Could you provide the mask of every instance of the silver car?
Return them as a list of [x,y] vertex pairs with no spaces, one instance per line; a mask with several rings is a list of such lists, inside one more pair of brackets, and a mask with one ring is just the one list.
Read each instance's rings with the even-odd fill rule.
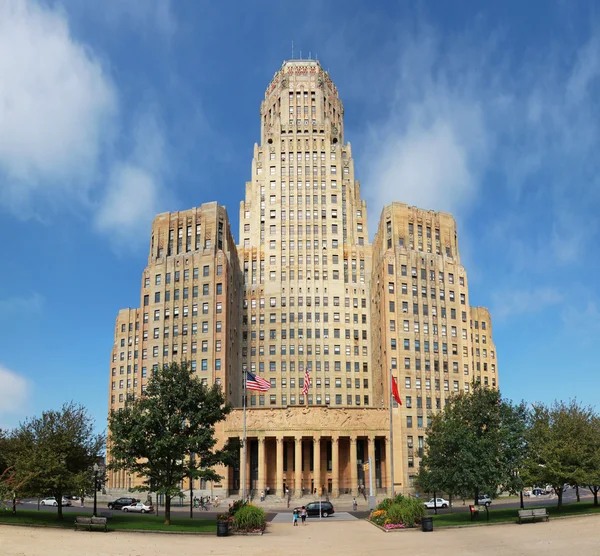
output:
[[150,513],[154,511],[153,505],[147,505],[141,502],[138,502],[127,506],[123,506],[122,511],[125,512]]

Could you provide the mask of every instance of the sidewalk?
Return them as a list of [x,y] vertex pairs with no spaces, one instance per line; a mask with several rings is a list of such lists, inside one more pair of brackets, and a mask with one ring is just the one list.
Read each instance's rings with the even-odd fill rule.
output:
[[269,524],[264,536],[237,536],[225,538],[168,534],[149,534],[118,532],[110,533],[0,526],[0,553],[4,556],[79,556],[83,554],[93,556],[157,556],[167,554],[182,556],[197,556],[199,551],[216,556],[263,556],[267,551],[274,556],[300,556],[312,552],[330,555],[362,555],[395,556],[400,553],[424,556],[451,556],[484,554],[488,556],[512,556],[516,554],[524,556],[563,556],[570,553],[579,556],[596,556],[598,552],[597,528],[600,524],[600,516],[582,518],[553,520],[548,523],[540,523],[520,525],[513,524],[484,527],[449,529],[425,533],[417,529],[386,534],[365,521],[342,522],[324,521],[311,522],[305,527],[294,527],[290,524]]

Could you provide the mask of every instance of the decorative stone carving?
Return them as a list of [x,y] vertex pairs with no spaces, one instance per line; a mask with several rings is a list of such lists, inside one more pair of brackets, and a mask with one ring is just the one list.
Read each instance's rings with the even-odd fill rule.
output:
[[[388,410],[376,408],[334,408],[309,406],[311,407],[288,407],[284,409],[247,409],[247,430],[250,435],[256,436],[257,431],[336,431],[339,435],[348,436],[348,431],[370,431],[374,434],[383,434],[389,429]],[[243,409],[234,409],[227,417],[224,427],[227,432],[233,433],[238,436],[243,427]]]

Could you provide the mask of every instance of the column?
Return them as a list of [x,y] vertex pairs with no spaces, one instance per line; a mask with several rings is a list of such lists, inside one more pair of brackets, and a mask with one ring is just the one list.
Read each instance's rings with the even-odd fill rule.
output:
[[222,467],[222,471],[223,479],[221,480],[221,484],[224,491],[224,493],[223,498],[228,496],[230,485],[229,487],[230,479],[229,481],[230,471],[230,467],[225,465],[223,466]]
[[276,477],[275,494],[283,497],[285,494],[283,490],[283,471],[284,467],[283,463],[284,451],[284,441],[283,437],[277,437],[276,440],[277,445],[276,464],[277,465],[276,472]]
[[393,488],[392,481],[391,444],[390,440],[389,435],[385,437],[385,452],[386,474],[386,481],[387,493],[388,497],[393,498]]
[[351,490],[351,494],[358,494],[358,484],[357,461],[357,436],[350,436],[350,464]]
[[370,489],[370,475],[372,472],[373,482],[373,495],[376,495],[376,482],[375,441],[375,437],[371,435],[367,439],[367,444],[368,448],[367,453],[367,458],[371,458],[372,469],[368,469],[370,470],[365,473],[365,488],[369,495],[371,494]]
[[257,483],[258,496],[265,488],[266,467],[265,446],[265,437],[258,437],[258,485]]
[[295,491],[294,495],[298,498],[301,494],[302,482],[302,437],[295,437],[295,450],[294,454],[295,460],[295,470],[294,475],[295,481],[295,485],[294,487]]
[[320,498],[321,494],[321,459],[320,440],[321,440],[319,436],[315,436],[313,439],[314,446],[313,455],[313,473],[314,487],[317,491]]
[[246,473],[244,458],[244,445],[243,447],[244,442],[243,438],[240,438],[240,448],[239,467],[239,471],[240,499],[244,494],[244,487],[245,489],[244,481],[248,482],[248,476]]
[[339,437],[332,437],[332,497],[339,497]]

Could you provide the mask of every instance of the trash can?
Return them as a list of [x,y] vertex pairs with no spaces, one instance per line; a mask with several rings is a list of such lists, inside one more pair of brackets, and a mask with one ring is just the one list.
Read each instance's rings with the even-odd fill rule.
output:
[[426,517],[422,518],[422,531],[425,532],[429,532],[433,531],[433,518],[431,517]]
[[217,536],[220,537],[228,536],[229,523],[227,522],[218,522],[217,525]]

